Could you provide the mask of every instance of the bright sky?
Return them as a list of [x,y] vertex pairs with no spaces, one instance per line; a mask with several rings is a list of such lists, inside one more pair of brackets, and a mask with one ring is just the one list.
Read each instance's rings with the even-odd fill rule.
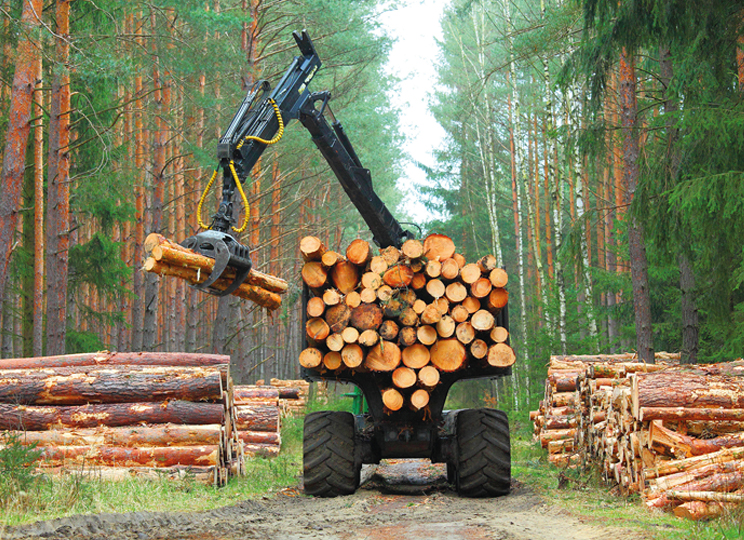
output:
[[432,166],[436,162],[431,150],[441,147],[446,134],[429,112],[428,104],[436,79],[435,63],[438,52],[438,47],[435,40],[441,38],[440,18],[449,0],[406,0],[400,9],[384,13],[380,18],[387,35],[397,40],[391,51],[387,68],[390,73],[401,79],[398,90],[391,98],[392,105],[400,109],[401,128],[407,139],[406,149],[411,159],[406,161],[400,188],[406,195],[405,206],[412,218],[419,222],[425,222],[431,213],[418,201],[419,197],[414,184],[425,184],[427,180],[426,174],[413,163],[418,162]]

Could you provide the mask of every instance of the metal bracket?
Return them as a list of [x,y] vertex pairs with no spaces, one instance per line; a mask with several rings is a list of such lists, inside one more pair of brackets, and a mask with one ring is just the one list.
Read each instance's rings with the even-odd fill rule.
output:
[[[202,283],[191,285],[192,287],[216,296],[226,296],[234,292],[245,280],[249,274],[252,267],[252,262],[249,255],[249,248],[239,243],[235,238],[224,232],[212,230],[207,230],[185,239],[182,245],[186,248],[205,256],[214,259],[215,263],[213,270],[207,280]],[[218,289],[213,286],[216,281],[221,278],[228,268],[233,269],[236,273],[230,284],[223,290]]]

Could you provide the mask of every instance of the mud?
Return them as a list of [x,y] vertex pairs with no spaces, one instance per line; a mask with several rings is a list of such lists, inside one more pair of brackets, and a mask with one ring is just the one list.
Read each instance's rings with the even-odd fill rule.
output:
[[461,499],[447,484],[443,467],[421,462],[402,461],[365,469],[362,487],[354,495],[330,499],[305,498],[298,489],[288,489],[268,499],[243,503],[206,512],[184,513],[157,513],[147,512],[77,516],[17,527],[0,531],[0,539],[145,540],[205,540],[270,539],[293,540],[389,540],[478,540],[589,540],[593,539],[640,540],[648,536],[619,528],[605,527],[598,521],[577,517],[552,505],[521,484],[515,483],[509,496],[492,499]]

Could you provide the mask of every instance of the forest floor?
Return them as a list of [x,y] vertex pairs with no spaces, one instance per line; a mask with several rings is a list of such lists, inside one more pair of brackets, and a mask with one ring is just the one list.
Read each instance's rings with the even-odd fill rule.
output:
[[285,489],[272,495],[209,511],[188,513],[146,512],[76,516],[20,526],[0,531],[0,540],[30,539],[115,540],[231,540],[235,539],[322,540],[390,539],[443,540],[469,539],[510,540],[592,539],[637,540],[653,537],[637,527],[630,529],[609,524],[605,519],[573,513],[543,497],[524,484],[515,481],[510,496],[490,499],[467,499],[459,497],[447,483],[444,465],[433,465],[427,461],[397,460],[375,466],[364,466],[361,489],[352,495],[330,499],[304,497],[298,488]]

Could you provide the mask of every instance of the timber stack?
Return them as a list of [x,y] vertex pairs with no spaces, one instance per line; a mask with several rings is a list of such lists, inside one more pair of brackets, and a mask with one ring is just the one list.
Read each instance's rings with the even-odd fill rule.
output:
[[188,476],[216,485],[223,485],[231,475],[244,474],[242,447],[237,436],[229,371],[229,356],[202,354],[100,352],[60,356],[0,360],[0,434],[4,441],[14,440],[24,444],[36,444],[41,453],[39,468],[46,473],[87,473],[106,479],[129,478],[133,476],[178,478]]
[[[310,391],[310,382],[301,379],[295,380],[288,380],[271,378],[269,384],[271,386],[279,389],[279,405],[283,415],[304,415],[309,397]],[[319,383],[316,387],[316,398],[324,398],[326,391],[326,387],[325,383]],[[260,380],[255,383],[260,386],[265,384],[264,380]]]
[[[143,266],[143,270],[163,276],[173,276],[184,280],[192,284],[204,283],[209,277],[214,268],[214,259],[198,254],[156,233],[151,233],[146,238],[144,246],[147,257]],[[283,279],[251,269],[246,279],[232,294],[243,299],[249,300],[271,311],[281,308],[281,294],[286,293],[289,284]],[[235,272],[228,271],[211,286],[221,290],[226,290],[235,276]]]
[[243,451],[246,456],[276,457],[279,453],[281,446],[281,439],[280,390],[272,386],[246,385],[236,385],[233,390],[237,433],[242,445]]
[[439,382],[441,373],[455,372],[475,362],[503,368],[511,366],[517,357],[508,343],[508,329],[496,325],[495,315],[507,305],[508,294],[505,288],[509,277],[491,254],[469,264],[456,250],[454,242],[448,236],[432,234],[422,241],[409,238],[400,248],[386,247],[375,256],[369,243],[361,239],[352,240],[344,254],[327,250],[317,237],[307,236],[301,240],[300,249],[305,261],[301,276],[311,292],[307,305],[306,333],[310,346],[301,352],[299,361],[302,366],[322,373],[349,370],[360,372],[376,372],[384,382],[381,388],[382,402],[389,413],[407,406],[416,411],[426,410],[431,392]]
[[[647,507],[672,511],[678,516],[696,520],[715,517],[744,502],[744,361],[707,365],[675,365],[678,356],[659,353],[655,365],[602,357],[602,361],[588,361],[587,357],[552,357],[545,396],[539,411],[531,412],[538,438],[548,450],[555,439],[567,448],[572,446],[571,455],[550,461],[565,466],[600,467],[605,479],[627,493],[639,493]],[[569,369],[577,373],[577,386],[574,393],[573,440],[567,432],[559,436],[552,421],[556,419],[560,392],[547,390],[557,372]]]

